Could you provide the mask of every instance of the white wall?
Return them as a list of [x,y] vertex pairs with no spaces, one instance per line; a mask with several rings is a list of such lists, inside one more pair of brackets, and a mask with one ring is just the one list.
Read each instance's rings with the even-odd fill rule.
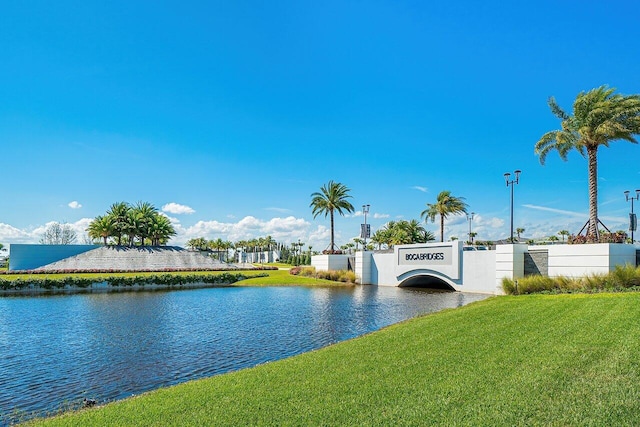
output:
[[335,254],[329,255],[322,254],[324,255],[313,255],[311,261],[311,265],[319,271],[336,270],[348,270],[348,263],[349,255],[339,255]]
[[462,276],[461,285],[456,289],[467,292],[489,293],[493,294],[496,293],[500,294],[503,293],[502,288],[498,290],[494,286],[496,275],[496,262],[497,252],[493,250],[485,251],[463,251]]
[[607,273],[615,268],[615,265],[636,264],[636,245],[601,243],[603,244],[557,245],[548,245],[548,273],[550,277],[566,276],[577,277],[597,273]]
[[371,277],[372,283],[381,286],[398,286],[398,281],[395,272],[396,263],[395,262],[395,253],[374,253],[372,257],[372,273]]
[[373,252],[369,251],[358,251],[355,255],[355,273],[359,283],[362,284],[373,284],[372,279],[372,274]]
[[502,284],[502,279],[506,278],[513,279],[517,279],[524,276],[524,254],[528,249],[527,244],[517,243],[513,244],[497,245],[496,249],[495,276],[495,289],[496,293],[501,294],[503,293]]

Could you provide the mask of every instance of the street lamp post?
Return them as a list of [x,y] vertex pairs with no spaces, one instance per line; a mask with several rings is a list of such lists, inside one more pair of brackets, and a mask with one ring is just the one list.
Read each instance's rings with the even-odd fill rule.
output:
[[469,225],[468,239],[470,245],[471,243],[472,245],[472,241],[471,234],[472,232],[471,227],[471,223],[474,218],[475,213],[473,212],[470,214],[466,214]]
[[634,200],[640,200],[640,189],[635,190],[636,196],[630,196],[630,191],[624,191],[626,201],[631,201],[631,207],[630,220],[629,229],[631,233],[631,243],[634,244],[634,231],[636,230],[637,224],[636,217],[634,213]]
[[368,215],[370,208],[370,204],[365,204],[367,205],[362,205],[362,209],[364,217],[364,226],[362,231],[361,232],[364,241],[363,246],[363,251],[366,251],[366,246],[368,234],[367,225],[367,213]]
[[510,219],[510,241],[513,245],[514,241],[513,233],[514,235],[514,229],[513,225],[514,223],[513,219],[514,201],[514,185],[519,183],[519,177],[521,173],[521,170],[514,170],[514,179],[510,180],[511,174],[507,172],[504,175],[507,187],[511,186]]

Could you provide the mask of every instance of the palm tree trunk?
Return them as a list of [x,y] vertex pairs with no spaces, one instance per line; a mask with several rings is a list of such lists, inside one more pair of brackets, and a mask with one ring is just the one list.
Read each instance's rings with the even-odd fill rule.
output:
[[597,187],[597,148],[587,148],[588,158],[589,188],[589,224],[587,232],[588,241],[599,242],[598,223]]
[[440,216],[440,226],[441,238],[441,242],[444,242],[444,217],[441,213]]
[[330,222],[331,232],[330,247],[330,251],[333,251],[334,249],[335,244],[334,243],[334,212],[332,209],[330,212]]

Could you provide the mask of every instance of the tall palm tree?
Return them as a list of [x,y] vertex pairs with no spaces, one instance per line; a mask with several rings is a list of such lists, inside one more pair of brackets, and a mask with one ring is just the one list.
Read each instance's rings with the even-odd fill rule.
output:
[[330,217],[330,230],[331,234],[330,241],[329,253],[331,253],[336,249],[334,237],[334,212],[338,212],[341,216],[346,212],[350,213],[354,211],[354,206],[347,200],[353,196],[349,195],[350,189],[343,184],[331,181],[320,188],[320,192],[315,192],[311,194],[312,199],[311,204],[313,216],[315,218],[320,214],[324,214],[325,218],[328,214]]
[[421,213],[421,217],[435,222],[436,215],[440,217],[440,224],[441,242],[444,242],[444,222],[447,217],[452,214],[457,214],[466,213],[468,205],[464,202],[465,198],[452,196],[450,191],[443,191],[438,194],[436,203],[432,204],[427,203],[427,208]]
[[618,140],[623,140],[633,143],[638,143],[634,136],[640,133],[640,95],[633,95],[627,96],[614,93],[616,88],[610,88],[605,85],[586,92],[579,93],[573,104],[573,115],[568,114],[560,108],[553,97],[549,98],[548,103],[552,113],[561,120],[561,129],[545,133],[535,145],[535,152],[539,157],[540,163],[544,164],[547,154],[553,150],[557,151],[562,159],[566,160],[569,152],[574,149],[588,158],[589,200],[589,216],[587,232],[588,241],[597,242],[599,238],[598,224],[597,185],[597,151],[600,146],[608,147],[610,142]]
[[522,233],[524,233],[525,229],[526,228],[524,228],[518,227],[520,228],[516,228],[516,232],[518,240],[519,242]]

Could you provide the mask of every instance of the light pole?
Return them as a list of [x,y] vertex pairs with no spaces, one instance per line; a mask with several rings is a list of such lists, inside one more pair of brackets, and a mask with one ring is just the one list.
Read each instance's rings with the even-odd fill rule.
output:
[[474,218],[475,213],[473,212],[470,214],[466,214],[469,225],[468,240],[470,245],[472,244],[472,240],[471,235],[472,231],[471,230],[471,223]]
[[365,204],[367,205],[362,205],[362,209],[364,217],[364,225],[363,230],[361,230],[362,237],[364,240],[363,247],[363,251],[366,251],[366,241],[369,234],[369,230],[367,228],[367,213],[368,215],[370,208],[370,204]]
[[637,226],[636,216],[634,213],[634,200],[640,200],[640,189],[635,190],[636,196],[630,196],[630,191],[624,191],[626,201],[631,201],[631,209],[630,218],[629,229],[631,233],[631,243],[634,244],[634,232]]
[[514,233],[513,221],[514,191],[514,185],[519,183],[519,177],[521,173],[521,170],[515,170],[514,173],[515,178],[510,181],[511,173],[506,172],[504,175],[507,187],[511,186],[510,219],[510,241],[513,245],[514,241],[513,235]]

